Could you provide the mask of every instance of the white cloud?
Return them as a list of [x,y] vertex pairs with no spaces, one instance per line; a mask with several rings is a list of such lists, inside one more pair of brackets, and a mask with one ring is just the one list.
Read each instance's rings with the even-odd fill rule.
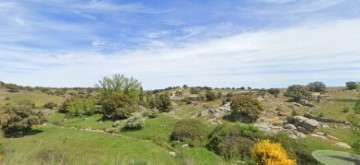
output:
[[[243,33],[229,37],[185,44],[181,47],[140,48],[134,52],[105,54],[90,50],[67,52],[61,54],[51,55],[45,52],[33,52],[29,50],[7,51],[9,47],[0,46],[0,63],[2,67],[0,74],[5,82],[13,82],[26,85],[61,86],[92,86],[103,76],[107,76],[117,73],[123,73],[134,77],[142,81],[145,88],[161,88],[166,86],[187,84],[193,85],[228,86],[258,86],[262,87],[281,86],[318,80],[330,83],[330,85],[339,85],[337,81],[360,80],[360,49],[358,45],[360,41],[360,20],[347,20],[318,24],[306,24],[300,27],[294,27]],[[23,66],[33,69],[25,71]],[[172,43],[168,45],[183,44],[181,43]],[[18,73],[12,73],[15,69]]]

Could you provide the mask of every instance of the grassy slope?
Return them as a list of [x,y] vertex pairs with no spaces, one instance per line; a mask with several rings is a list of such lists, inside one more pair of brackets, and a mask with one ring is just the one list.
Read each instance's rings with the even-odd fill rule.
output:
[[15,138],[1,139],[7,151],[5,155],[7,164],[38,164],[41,159],[41,155],[40,153],[52,150],[67,155],[68,162],[65,164],[119,164],[128,163],[132,160],[145,160],[151,164],[175,164],[176,160],[170,156],[166,150],[157,146],[149,141],[140,140],[131,138],[129,139],[96,133],[82,132],[65,128],[59,128],[54,127],[50,128],[43,128],[39,129],[40,133],[20,138]]
[[345,152],[334,151],[328,150],[318,150],[320,151],[313,152],[312,155],[317,159],[323,163],[329,165],[356,165],[360,164],[360,155],[353,154]]

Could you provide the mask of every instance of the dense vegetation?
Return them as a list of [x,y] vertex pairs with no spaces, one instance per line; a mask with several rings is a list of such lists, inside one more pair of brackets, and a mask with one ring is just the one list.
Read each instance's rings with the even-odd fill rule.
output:
[[[8,164],[18,164],[22,162],[28,162],[35,164],[234,164],[238,163],[253,164],[318,164],[317,160],[310,154],[314,151],[324,149],[335,149],[351,152],[360,152],[360,117],[358,113],[360,102],[355,102],[354,90],[330,89],[321,82],[314,82],[305,86],[299,85],[293,85],[286,89],[274,88],[268,89],[192,87],[185,86],[143,92],[139,80],[121,75],[115,75],[100,80],[96,88],[62,88],[56,89],[39,87],[35,88],[18,86],[14,84],[7,85],[0,89],[0,96],[5,96],[3,106],[0,110],[0,128],[6,136],[0,142],[0,160]],[[333,141],[320,140],[307,135],[305,139],[293,139],[283,132],[276,134],[268,134],[252,124],[247,124],[239,122],[255,122],[266,113],[271,113],[286,119],[292,112],[282,104],[293,104],[297,114],[301,115],[311,108],[288,102],[288,96],[294,101],[304,99],[308,100],[318,107],[326,107],[326,111],[320,110],[324,117],[329,117],[332,113],[336,116],[342,115],[344,120],[350,124],[351,129],[342,129],[342,125],[330,124],[331,129],[320,129],[329,140],[327,134],[333,135],[351,145],[352,149],[336,148]],[[311,100],[312,92],[317,92],[343,98],[340,94],[351,95],[350,102],[343,105],[335,101],[321,103]],[[229,106],[230,111],[222,117],[214,118],[216,112]],[[21,134],[22,138],[7,138]],[[276,107],[270,104],[276,101]],[[175,100],[172,98],[184,98]]]

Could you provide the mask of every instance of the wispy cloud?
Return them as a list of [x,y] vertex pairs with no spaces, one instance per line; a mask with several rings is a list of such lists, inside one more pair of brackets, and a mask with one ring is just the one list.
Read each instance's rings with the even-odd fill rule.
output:
[[[20,55],[14,56],[23,59],[16,65],[12,62],[3,62],[2,65],[15,66],[26,66],[36,70],[19,73],[16,77],[12,77],[8,70],[1,70],[0,74],[6,77],[5,81],[18,82],[29,82],[25,85],[79,86],[84,85],[90,86],[103,76],[115,73],[123,73],[134,76],[142,81],[145,88],[160,88],[165,86],[186,84],[193,85],[230,86],[285,86],[292,82],[306,82],[320,80],[331,84],[335,80],[345,80],[360,79],[360,62],[358,42],[360,41],[360,20],[349,20],[326,23],[256,32],[244,33],[229,37],[207,41],[197,42],[182,48],[142,49],[129,53],[115,53],[107,55],[90,51],[72,52],[50,56],[45,53],[28,57],[24,57]],[[42,66],[50,63],[55,67]],[[25,79],[32,79],[31,83]]]

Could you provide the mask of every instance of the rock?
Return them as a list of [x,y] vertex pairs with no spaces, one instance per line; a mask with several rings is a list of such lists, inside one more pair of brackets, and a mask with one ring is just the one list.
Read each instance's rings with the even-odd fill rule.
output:
[[336,146],[346,149],[352,149],[350,148],[352,147],[347,144],[342,142],[339,142],[335,143],[335,145]]
[[305,134],[309,134],[310,133],[306,128],[299,126],[297,129],[298,131]]
[[340,140],[336,137],[331,135],[328,135],[329,138],[333,140]]
[[296,129],[295,125],[291,124],[285,124],[284,127],[284,129],[296,130]]
[[313,107],[313,106],[308,100],[304,99],[300,99],[300,100],[301,101],[297,102],[304,106],[308,106]]
[[295,130],[293,130],[294,135],[295,135],[299,138],[301,139],[306,138],[306,135],[302,133]]
[[207,110],[205,110],[201,112],[200,115],[201,117],[205,117],[209,115],[209,111]]
[[311,134],[311,136],[324,140],[326,140],[326,137],[322,136],[323,135]]
[[174,157],[176,157],[176,152],[169,152],[170,155]]
[[189,147],[189,144],[186,144],[182,145],[182,149],[183,148]]
[[321,126],[323,128],[331,128],[326,124],[322,123]]
[[313,119],[310,119],[306,120],[302,123],[299,125],[305,128],[311,132],[312,132],[316,129],[320,127],[320,123],[317,121]]
[[301,103],[293,102],[294,106],[302,107],[301,106],[303,105],[299,104]]
[[294,116],[293,118],[296,126],[300,125],[302,123],[306,120],[308,120],[308,118],[301,116]]
[[119,120],[118,120],[113,123],[113,127],[118,127],[120,125],[121,121]]

